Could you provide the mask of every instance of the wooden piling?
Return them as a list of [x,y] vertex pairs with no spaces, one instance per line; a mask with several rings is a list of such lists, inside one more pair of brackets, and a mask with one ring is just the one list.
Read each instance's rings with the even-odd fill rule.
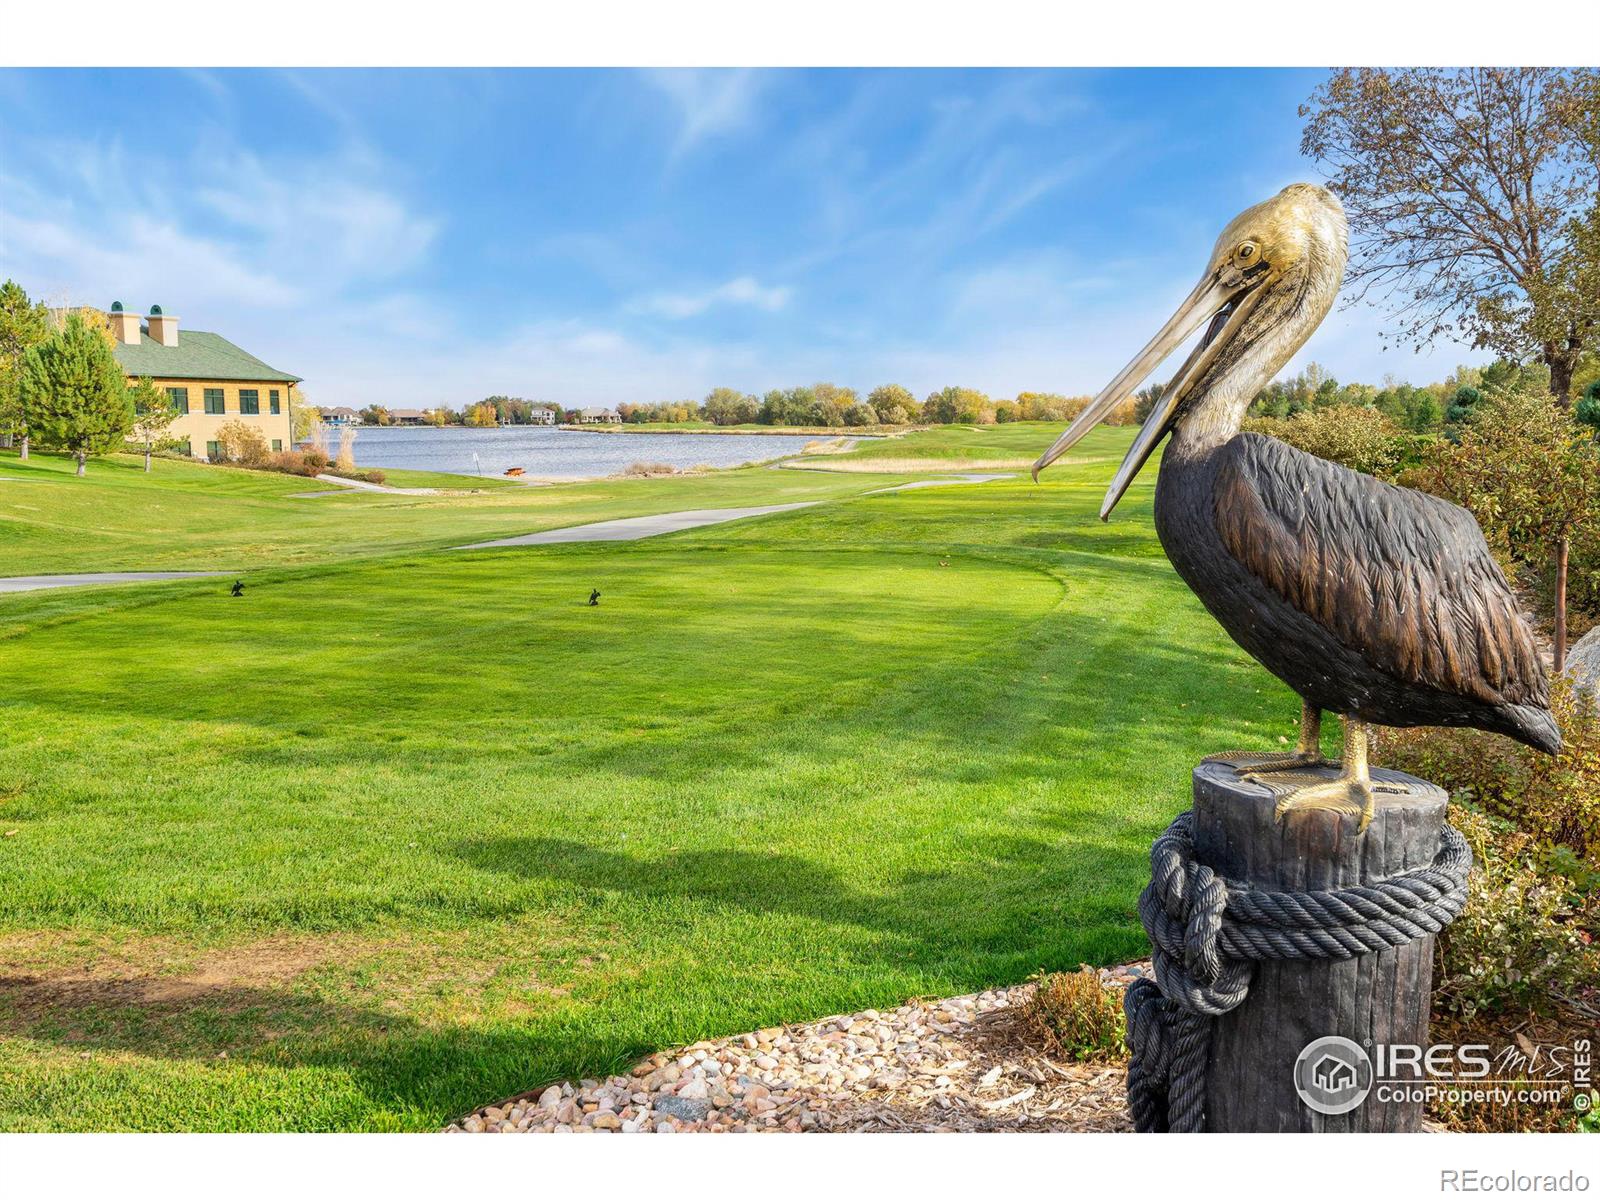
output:
[[[1378,1044],[1409,1043],[1427,1047],[1434,937],[1429,936],[1406,945],[1342,960],[1281,960],[1258,962],[1247,1000],[1215,1022],[1207,1080],[1206,1123],[1207,1131],[1417,1131],[1422,1125],[1421,1101],[1380,1101],[1378,1086],[1352,1111],[1332,1116],[1312,1110],[1295,1088],[1295,1063],[1309,1043],[1332,1034],[1350,1039],[1371,1053]],[[1281,821],[1274,816],[1276,799],[1264,786],[1241,781],[1226,763],[1203,763],[1193,774],[1195,858],[1220,875],[1272,891],[1314,891],[1374,883],[1405,870],[1430,864],[1438,853],[1447,797],[1440,787],[1401,773],[1374,768],[1373,782],[1405,788],[1404,792],[1379,792],[1370,828],[1358,834],[1356,818],[1325,811],[1290,812]],[[1335,772],[1304,771],[1310,782]]]

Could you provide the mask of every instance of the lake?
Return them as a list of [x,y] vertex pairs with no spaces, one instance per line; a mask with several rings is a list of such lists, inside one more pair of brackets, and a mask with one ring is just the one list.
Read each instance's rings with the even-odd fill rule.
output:
[[[796,455],[816,435],[595,433],[536,426],[513,426],[494,429],[362,426],[355,429],[354,457],[357,465],[490,476],[501,475],[509,467],[521,467],[530,476],[579,479],[615,475],[636,462],[665,463],[681,469],[703,464],[722,468]],[[328,450],[337,451],[338,429],[327,430]]]

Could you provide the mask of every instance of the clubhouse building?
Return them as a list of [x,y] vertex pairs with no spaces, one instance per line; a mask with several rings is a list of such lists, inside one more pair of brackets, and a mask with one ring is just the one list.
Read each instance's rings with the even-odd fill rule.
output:
[[107,314],[115,338],[114,355],[129,381],[146,376],[169,397],[179,415],[167,432],[183,452],[212,460],[219,456],[217,431],[231,419],[258,427],[273,451],[289,448],[293,443],[293,406],[301,401],[294,389],[301,378],[269,366],[216,333],[187,329],[180,336],[177,319],[153,305],[147,316],[126,312],[119,300]]

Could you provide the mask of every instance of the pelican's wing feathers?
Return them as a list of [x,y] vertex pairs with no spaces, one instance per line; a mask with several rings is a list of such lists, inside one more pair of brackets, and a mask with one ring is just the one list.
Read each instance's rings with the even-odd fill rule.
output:
[[1470,512],[1434,496],[1390,485],[1262,435],[1242,434],[1219,451],[1215,494],[1217,527],[1229,554],[1252,575],[1376,668],[1404,682],[1472,698],[1488,705],[1548,705],[1548,686],[1530,627]]

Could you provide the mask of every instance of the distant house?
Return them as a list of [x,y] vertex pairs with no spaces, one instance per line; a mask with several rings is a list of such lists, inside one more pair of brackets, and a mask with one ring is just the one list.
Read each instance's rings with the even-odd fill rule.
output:
[[614,409],[594,407],[579,409],[579,418],[581,423],[621,423],[622,418]]
[[345,406],[340,406],[321,410],[324,422],[333,426],[360,425],[362,421],[359,413],[352,408]]
[[301,378],[273,368],[214,332],[191,330],[179,334],[178,320],[154,304],[146,317],[126,311],[119,300],[105,315],[115,340],[113,355],[129,381],[146,376],[166,395],[178,414],[166,433],[184,453],[214,460],[220,457],[218,430],[232,420],[257,428],[273,451],[292,444],[292,408],[300,400],[295,387]]
[[557,411],[549,408],[533,408],[530,413],[530,423],[540,425],[553,425],[557,423],[559,415]]
[[426,418],[422,410],[413,408],[396,408],[390,410],[391,421],[397,425],[419,425],[425,423]]

